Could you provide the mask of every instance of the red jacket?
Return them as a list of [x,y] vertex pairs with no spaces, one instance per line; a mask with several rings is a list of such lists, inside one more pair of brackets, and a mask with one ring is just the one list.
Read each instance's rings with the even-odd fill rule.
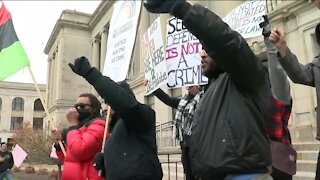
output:
[[66,154],[66,158],[61,151],[56,151],[56,153],[59,158],[63,163],[63,167],[62,180],[88,180],[103,180],[104,178],[98,176],[98,172],[93,166],[93,158],[95,154],[101,151],[105,122],[104,120],[98,119],[90,123],[89,125],[81,127],[80,129],[75,129],[68,131],[66,139],[67,139]]

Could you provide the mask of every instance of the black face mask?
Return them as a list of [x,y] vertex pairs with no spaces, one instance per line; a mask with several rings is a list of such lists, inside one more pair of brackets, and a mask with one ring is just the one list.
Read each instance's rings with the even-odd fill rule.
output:
[[78,118],[80,122],[92,115],[90,111],[88,109],[80,108],[76,108],[78,113],[79,113],[79,117]]

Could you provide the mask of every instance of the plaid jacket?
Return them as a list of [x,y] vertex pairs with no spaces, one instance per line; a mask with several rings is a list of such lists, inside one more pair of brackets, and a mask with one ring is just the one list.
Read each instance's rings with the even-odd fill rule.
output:
[[196,107],[204,93],[204,91],[200,91],[194,96],[187,95],[182,98],[179,103],[175,117],[174,123],[175,123],[174,129],[176,138],[180,141],[183,141],[185,135],[190,136],[192,133],[193,119]]
[[291,138],[290,133],[288,127],[288,121],[290,117],[291,113],[292,105],[292,101],[289,105],[285,105],[281,102],[273,98],[270,101],[270,108],[267,114],[267,120],[266,125],[267,129],[267,133],[270,139],[284,144],[291,145]]

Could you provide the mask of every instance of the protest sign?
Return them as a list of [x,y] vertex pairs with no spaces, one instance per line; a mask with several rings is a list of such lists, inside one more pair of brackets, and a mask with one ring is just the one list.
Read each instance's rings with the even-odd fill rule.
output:
[[144,61],[145,79],[149,81],[146,87],[146,93],[147,95],[151,93],[162,86],[164,84],[166,84],[167,80],[167,69],[166,64],[163,44],[162,37],[160,20],[159,16],[151,25],[144,34],[141,39],[141,55]]
[[136,36],[138,21],[140,14],[141,4],[141,0],[130,1],[132,0],[126,0],[122,1],[117,1],[114,6],[112,17],[110,22],[110,26],[107,45],[106,58],[103,70],[103,74],[109,77],[113,80],[117,82],[125,80],[127,75],[130,63],[131,56],[133,51],[134,44]]
[[174,17],[169,19],[167,25],[166,42],[166,57],[168,76],[168,84],[167,84],[169,88],[176,88],[194,85],[205,84],[208,82],[207,78],[203,76],[202,72],[201,63],[201,58],[199,52],[201,51],[202,47],[199,41],[183,24],[182,20]]
[[12,155],[14,160],[14,165],[17,167],[19,167],[23,162],[26,158],[27,156],[27,154],[17,143],[12,151]]
[[263,30],[259,27],[259,23],[265,20],[261,17],[266,14],[266,1],[264,0],[251,0],[245,2],[234,9],[223,18],[223,22],[224,21],[234,30],[238,32],[245,38],[250,38],[254,37],[261,36]]

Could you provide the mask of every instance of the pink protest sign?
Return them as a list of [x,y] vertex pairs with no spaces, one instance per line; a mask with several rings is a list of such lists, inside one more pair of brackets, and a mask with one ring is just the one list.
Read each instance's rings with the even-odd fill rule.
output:
[[18,167],[20,166],[27,156],[27,153],[17,144],[14,148],[12,152],[13,157],[14,161],[14,165]]
[[58,156],[56,154],[56,148],[55,150],[54,146],[52,146],[51,153],[50,152],[50,157],[54,158],[58,158]]

